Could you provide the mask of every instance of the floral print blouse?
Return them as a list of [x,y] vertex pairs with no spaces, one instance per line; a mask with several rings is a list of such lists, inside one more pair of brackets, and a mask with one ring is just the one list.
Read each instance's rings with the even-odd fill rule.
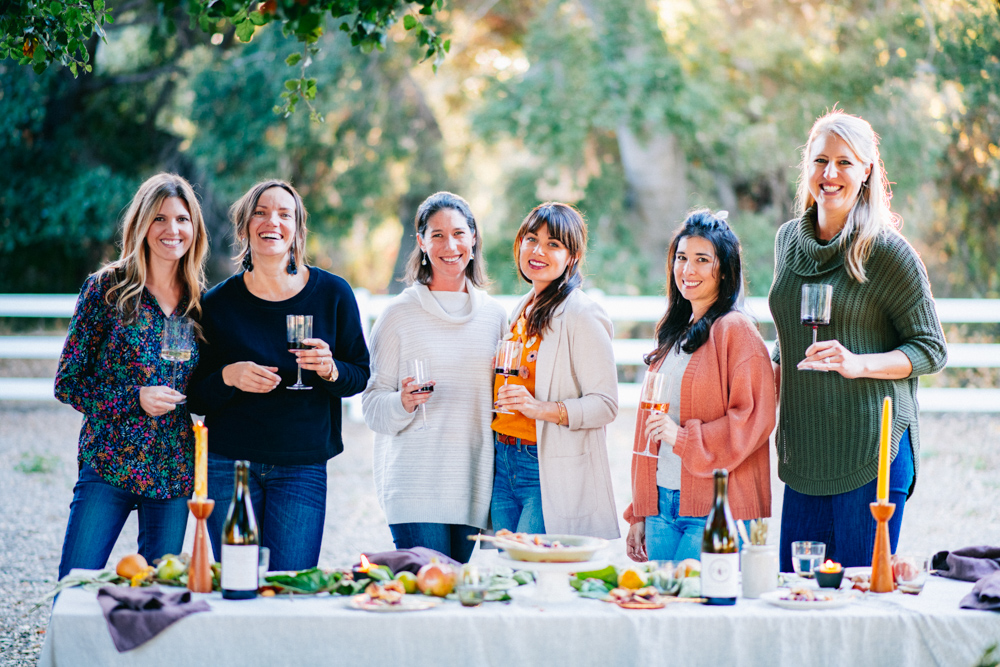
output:
[[[102,273],[88,277],[80,293],[61,355],[55,382],[55,397],[84,414],[79,441],[78,464],[89,466],[111,485],[147,498],[165,499],[191,495],[193,482],[193,430],[186,404],[159,417],[151,417],[140,407],[139,390],[145,386],[171,386],[172,363],[160,358],[162,329],[166,317],[156,300],[146,289],[142,291],[138,316],[132,324],[125,324],[114,305],[106,303],[105,295],[111,284],[111,273]],[[198,351],[194,349],[190,361],[177,364],[176,388],[183,393],[197,362]],[[174,312],[176,316],[184,313],[188,300],[185,295]]]

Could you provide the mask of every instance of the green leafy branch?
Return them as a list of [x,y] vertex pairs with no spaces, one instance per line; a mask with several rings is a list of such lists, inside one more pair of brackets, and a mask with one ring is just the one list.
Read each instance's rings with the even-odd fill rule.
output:
[[110,10],[106,8],[104,0],[94,0],[90,2],[67,2],[59,0],[48,2],[38,2],[30,0],[9,0],[0,16],[0,60],[12,58],[22,65],[30,65],[36,73],[42,73],[50,64],[57,63],[69,68],[75,77],[81,72],[92,72],[88,43],[94,34],[106,41],[103,25],[114,21]]

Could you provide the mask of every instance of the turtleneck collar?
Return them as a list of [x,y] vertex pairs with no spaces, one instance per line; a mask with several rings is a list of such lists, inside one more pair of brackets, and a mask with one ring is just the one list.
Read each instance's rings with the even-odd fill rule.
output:
[[789,258],[789,268],[799,276],[814,276],[827,273],[843,265],[843,253],[840,246],[841,232],[828,241],[824,242],[819,239],[816,232],[816,210],[814,206],[805,212],[798,223]]

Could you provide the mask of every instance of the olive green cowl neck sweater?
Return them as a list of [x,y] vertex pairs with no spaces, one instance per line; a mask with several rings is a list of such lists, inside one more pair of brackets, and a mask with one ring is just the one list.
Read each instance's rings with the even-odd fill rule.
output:
[[[778,343],[771,358],[780,365],[780,412],[776,436],[779,478],[798,492],[813,495],[828,495],[848,492],[866,484],[877,477],[880,416],[883,396],[893,400],[892,456],[894,460],[902,434],[909,428],[915,468],[919,472],[918,376],[942,370],[947,358],[946,341],[937,315],[926,270],[916,252],[900,234],[888,230],[878,239],[865,266],[867,281],[859,284],[846,271],[839,235],[828,242],[818,240],[815,230],[815,212],[813,208],[801,218],[787,222],[778,231],[775,250],[775,274],[768,301],[778,331]],[[856,354],[880,353],[899,349],[912,363],[912,375],[901,380],[847,379],[834,372],[798,371],[796,366],[811,343],[811,330],[800,323],[801,292],[803,283],[825,283],[833,286],[831,324],[820,329],[819,340],[837,340]]]

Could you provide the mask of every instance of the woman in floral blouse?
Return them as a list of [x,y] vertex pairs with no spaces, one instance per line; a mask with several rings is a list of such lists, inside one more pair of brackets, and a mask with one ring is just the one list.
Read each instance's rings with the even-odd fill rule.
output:
[[178,364],[175,389],[170,388],[172,366],[159,358],[164,321],[172,315],[200,319],[200,296],[204,288],[204,265],[208,244],[200,207],[189,182],[174,174],[157,174],[141,184],[124,217],[121,257],[87,278],[77,302],[55,380],[55,397],[83,414],[78,457],[79,470],[59,567],[60,579],[73,568],[103,569],[129,513],[137,507],[139,524],[138,551],[148,560],[181,551],[187,519],[186,499],[192,493],[193,437],[188,411],[182,403],[188,379],[197,362],[197,350],[188,363]]

